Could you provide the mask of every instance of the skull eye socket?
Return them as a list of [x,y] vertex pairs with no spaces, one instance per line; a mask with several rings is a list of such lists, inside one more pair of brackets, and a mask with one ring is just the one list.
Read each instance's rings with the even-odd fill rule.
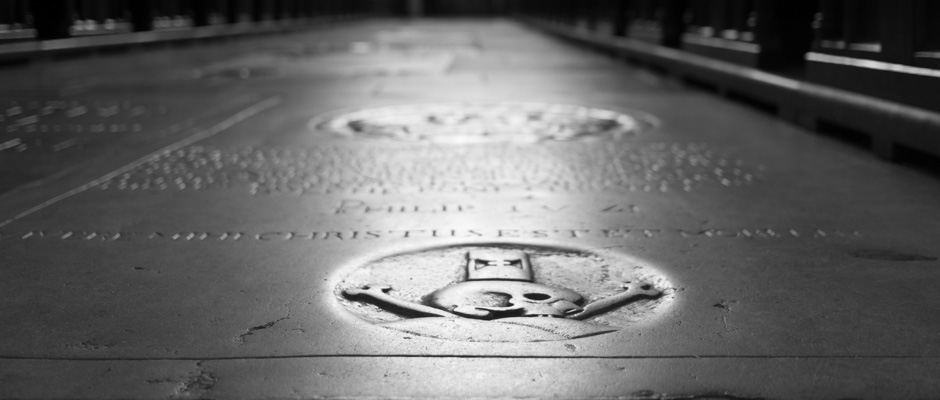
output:
[[541,293],[527,293],[523,294],[523,298],[524,297],[531,300],[546,300],[551,298],[551,296],[547,294]]
[[510,304],[511,295],[510,294],[494,292],[486,292],[471,301],[475,306],[500,307],[504,307]]

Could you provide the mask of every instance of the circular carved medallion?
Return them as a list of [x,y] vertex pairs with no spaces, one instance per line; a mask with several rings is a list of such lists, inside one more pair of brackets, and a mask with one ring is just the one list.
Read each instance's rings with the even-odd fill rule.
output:
[[645,262],[619,253],[523,245],[473,245],[436,248],[384,257],[352,268],[335,287],[335,296],[345,309],[363,319],[385,328],[420,336],[476,342],[529,342],[573,339],[614,332],[647,320],[666,306],[674,292],[665,278]]
[[628,114],[609,110],[572,105],[519,102],[466,102],[462,103],[440,103],[388,106],[320,116],[310,122],[310,128],[331,131],[352,137],[392,139],[406,141],[424,141],[438,143],[459,143],[568,141],[592,138],[603,138],[616,139],[635,136],[655,125],[655,118],[645,114],[634,112]]

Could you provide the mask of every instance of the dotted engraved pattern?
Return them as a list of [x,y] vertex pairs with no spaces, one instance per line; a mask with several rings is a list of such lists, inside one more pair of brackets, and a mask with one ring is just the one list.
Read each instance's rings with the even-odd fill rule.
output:
[[68,100],[21,99],[7,100],[0,100],[0,154],[39,150],[54,152],[77,149],[97,138],[110,138],[114,135],[137,133],[143,131],[154,118],[164,116],[169,112],[166,106],[138,104],[123,100]]
[[166,154],[102,185],[100,189],[147,190],[243,189],[253,194],[384,194],[528,191],[591,192],[602,191],[689,192],[702,187],[743,187],[759,181],[764,168],[718,154],[705,144],[678,144],[656,143],[636,147],[579,143],[533,146],[497,144],[480,144],[457,148],[436,146],[408,147],[371,146],[360,145],[355,148],[331,145],[311,147],[269,147],[232,149],[196,146]]

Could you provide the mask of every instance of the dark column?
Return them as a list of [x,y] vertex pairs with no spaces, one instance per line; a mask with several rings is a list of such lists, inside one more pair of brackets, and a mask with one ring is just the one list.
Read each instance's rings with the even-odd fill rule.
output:
[[34,26],[37,32],[37,38],[41,40],[56,39],[69,37],[69,28],[72,22],[73,1],[69,0],[33,0],[30,4],[31,12],[34,18]]
[[566,24],[573,26],[577,24],[579,16],[579,2],[568,1],[564,3],[566,4],[566,9],[563,16]]
[[590,30],[596,30],[597,26],[599,6],[599,0],[584,0],[582,8],[582,17],[584,20],[586,28]]
[[11,24],[15,22],[15,16],[16,16],[14,8],[16,3],[10,2],[0,2],[0,24]]
[[843,10],[843,4],[842,0],[822,0],[821,5],[821,19],[817,21],[816,31],[817,35],[817,40],[840,40],[844,39],[844,34],[843,21],[844,17]]
[[761,46],[765,54],[765,58],[762,63],[761,67],[772,67],[800,65],[805,61],[805,55],[811,48],[814,37],[813,24],[814,19],[820,8],[820,3],[816,1],[807,1],[795,2],[787,0],[771,0],[755,2],[757,19],[754,29],[756,40]]
[[286,18],[292,19],[296,19],[301,17],[302,15],[299,4],[300,0],[287,0],[286,11]]
[[281,20],[286,18],[285,13],[285,8],[284,6],[285,0],[271,0],[272,6],[271,16],[273,20]]
[[267,17],[265,14],[265,0],[253,0],[251,4],[252,4],[252,20],[257,22],[263,20]]
[[661,44],[668,47],[679,47],[681,43],[681,37],[685,30],[685,25],[683,18],[687,8],[687,0],[666,0],[663,5],[661,10],[662,14],[661,24],[663,36]]
[[241,12],[240,6],[241,2],[238,0],[227,0],[226,15],[226,19],[227,23],[231,24],[239,22],[239,16]]
[[209,16],[210,12],[208,0],[189,0],[192,2],[193,22],[194,26],[205,26],[209,25]]
[[[915,33],[918,28],[918,16],[915,12],[917,8],[913,0],[893,0],[891,1],[879,1],[879,18],[878,22],[881,27],[878,39],[882,44],[882,52],[884,56],[893,62],[906,64],[912,62],[911,57],[916,50],[917,38]],[[936,0],[918,2],[922,4],[927,3],[937,4]],[[913,21],[909,24],[901,24],[894,21]],[[934,20],[933,24],[938,23]]]
[[613,30],[613,34],[616,36],[626,36],[629,26],[629,12],[632,1],[630,0],[623,0],[619,1],[616,1],[616,5],[614,9]]
[[913,3],[911,10],[913,16],[914,26],[913,39],[914,51],[934,51],[940,49],[940,26],[936,23],[940,18],[940,2],[920,0]]
[[148,31],[153,29],[154,10],[152,0],[134,0],[129,3],[129,9],[131,13],[131,23],[135,32]]

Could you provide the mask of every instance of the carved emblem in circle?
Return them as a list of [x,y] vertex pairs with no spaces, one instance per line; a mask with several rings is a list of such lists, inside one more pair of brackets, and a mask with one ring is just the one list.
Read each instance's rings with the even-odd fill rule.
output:
[[414,104],[371,108],[318,117],[310,122],[311,128],[331,131],[353,137],[394,139],[404,141],[422,141],[438,143],[463,143],[569,141],[601,137],[611,139],[616,139],[635,136],[655,125],[655,117],[636,112],[624,113],[610,110],[573,105],[520,102],[465,102],[452,103]]
[[355,268],[342,279],[335,289],[336,298],[350,312],[382,327],[420,336],[476,342],[529,342],[574,339],[614,332],[646,320],[669,302],[674,293],[665,278],[644,262],[618,253],[531,246],[517,246],[494,244],[445,247],[385,257]]

